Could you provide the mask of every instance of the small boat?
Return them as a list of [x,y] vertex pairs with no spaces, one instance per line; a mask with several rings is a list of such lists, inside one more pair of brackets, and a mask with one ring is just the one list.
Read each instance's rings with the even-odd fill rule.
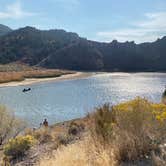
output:
[[31,90],[31,88],[26,88],[28,89],[24,88],[22,91],[22,92],[26,92]]

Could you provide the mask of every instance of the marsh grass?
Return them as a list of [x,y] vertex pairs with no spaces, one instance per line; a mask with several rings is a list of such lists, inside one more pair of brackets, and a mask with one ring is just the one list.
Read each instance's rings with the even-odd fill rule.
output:
[[55,69],[46,69],[34,67],[32,67],[22,64],[10,64],[8,65],[0,65],[0,83],[5,83],[13,81],[22,81],[27,78],[43,78],[58,77],[64,74],[69,74],[74,73],[70,71],[66,71]]

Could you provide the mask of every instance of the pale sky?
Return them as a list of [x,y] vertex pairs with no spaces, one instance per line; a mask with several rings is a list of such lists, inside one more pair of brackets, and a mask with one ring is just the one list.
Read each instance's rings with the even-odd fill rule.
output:
[[166,0],[0,0],[0,23],[8,26],[14,29],[21,27],[28,26],[34,26],[40,29],[62,29],[78,33],[82,37],[86,37],[87,39],[106,42],[111,42],[114,38],[121,42],[127,41],[133,41],[133,40],[137,43],[149,41],[153,41],[166,35]]

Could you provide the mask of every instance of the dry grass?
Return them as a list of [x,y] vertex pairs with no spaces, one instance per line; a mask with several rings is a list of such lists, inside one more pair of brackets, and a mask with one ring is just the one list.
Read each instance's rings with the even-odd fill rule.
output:
[[36,130],[34,130],[27,128],[24,132],[25,135],[29,135],[34,137],[38,142],[40,144],[50,143],[51,141],[55,140],[55,138],[53,132],[49,129],[51,128],[45,127],[44,126]]
[[166,146],[162,147],[161,146],[160,152],[161,153],[157,154],[153,152],[152,155],[152,162],[154,166],[165,166],[166,164]]
[[[105,105],[97,110],[92,116],[90,120],[93,121],[92,129],[92,137],[96,139],[106,148],[113,148],[116,158],[116,160],[120,162],[125,161],[133,161],[139,159],[143,159],[147,157],[145,156],[150,156],[152,151],[156,151],[158,148],[158,144],[162,144],[166,141],[166,137],[165,133],[166,129],[166,124],[163,115],[164,114],[163,110],[166,111],[166,106],[158,104],[157,106],[151,103],[144,99],[138,98],[129,102],[123,103],[113,107],[109,107],[109,105]],[[161,115],[162,118],[157,118],[156,113]]]
[[23,81],[24,79],[23,75],[19,72],[10,72],[4,73],[6,72],[0,72],[0,83],[4,83],[14,81]]
[[[97,108],[95,112],[89,115],[84,121],[80,120],[62,124],[58,127],[56,131],[54,129],[56,128],[51,127],[52,141],[56,148],[52,148],[51,155],[47,156],[41,156],[41,161],[36,165],[43,166],[72,166],[115,166],[123,164],[137,165],[141,159],[144,163],[149,163],[154,165],[159,166],[165,165],[166,161],[166,105],[151,103],[145,99],[137,98],[134,100],[116,105],[111,107],[107,104],[101,107]],[[39,131],[39,136],[38,140],[47,134]],[[82,139],[75,139],[78,135]],[[78,133],[84,131],[81,135]],[[63,127],[64,131],[61,130]],[[85,130],[82,129],[85,127]]]
[[0,65],[0,72],[11,72],[16,71],[14,72],[24,71],[28,71],[37,69],[37,67],[31,67],[27,65],[19,63],[8,63],[10,64]]
[[5,143],[11,138],[16,136],[24,129],[25,125],[23,122],[15,117],[14,114],[13,114],[6,109],[6,107],[2,106],[0,106],[0,145],[3,145]]
[[7,107],[0,106],[0,165],[2,165],[2,160],[4,156],[3,155],[3,150],[2,152],[4,144],[5,144],[10,140],[8,139],[13,138],[17,136],[24,129],[25,125],[23,122],[15,117],[13,113],[12,115],[11,110],[10,112],[5,108]]
[[115,160],[113,159],[114,157],[112,152],[106,150],[102,148],[104,147],[98,147],[93,144],[93,140],[89,137],[84,140],[67,146],[64,146],[60,148],[55,152],[54,152],[53,156],[41,160],[41,162],[37,165],[42,166],[55,166],[55,165],[59,166],[63,165],[61,166],[115,166],[116,164]]
[[82,141],[78,141],[73,144],[64,147],[58,148],[58,150],[53,153],[53,156],[40,160],[39,166],[53,166],[57,165],[70,166],[114,166],[119,165],[123,163],[134,163],[140,160],[146,163],[148,158],[150,158],[154,165],[158,166],[162,165],[166,163],[166,147],[164,153],[162,147],[160,150],[160,146],[166,142],[166,106],[162,104],[154,104],[147,101],[146,99],[136,98],[137,99],[124,103],[111,107],[107,104],[102,107],[98,108],[94,113],[88,116],[89,120],[88,123],[89,127],[89,131]]
[[0,65],[0,83],[4,83],[14,81],[22,81],[27,78],[43,78],[54,77],[58,77],[64,74],[70,74],[74,72],[65,71],[61,70],[50,69],[46,69],[34,67],[30,67],[25,65],[19,64],[10,64],[8,65]]

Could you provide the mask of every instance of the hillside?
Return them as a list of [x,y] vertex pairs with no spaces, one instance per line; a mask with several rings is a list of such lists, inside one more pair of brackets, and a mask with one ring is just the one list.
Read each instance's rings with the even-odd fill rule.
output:
[[4,35],[12,31],[12,29],[7,26],[0,24],[0,36]]
[[134,42],[129,42],[121,43],[115,40],[109,43],[102,43],[88,40],[84,38],[79,37],[76,33],[67,32],[63,30],[39,30],[35,28],[31,27],[26,27],[15,30],[8,34],[4,35],[0,37],[0,63],[4,64],[17,61],[22,62],[34,66],[40,66],[48,68],[56,68],[78,70],[96,70],[119,71],[166,71],[166,37],[150,43],[135,44]]

